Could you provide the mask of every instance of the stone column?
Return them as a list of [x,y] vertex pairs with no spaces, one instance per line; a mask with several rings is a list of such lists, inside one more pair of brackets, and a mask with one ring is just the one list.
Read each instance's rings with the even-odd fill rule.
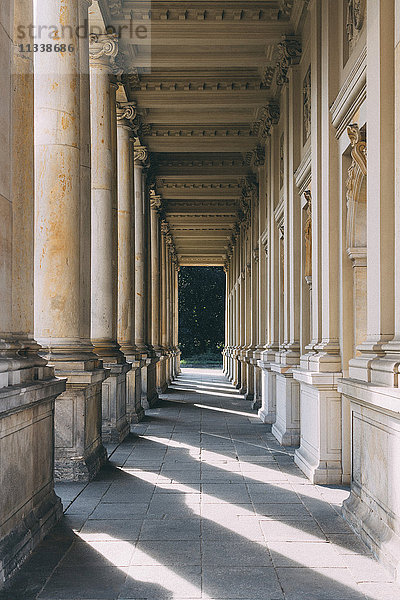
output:
[[159,213],[162,203],[161,197],[155,194],[150,196],[151,224],[151,309],[152,335],[151,342],[154,349],[158,354],[161,350],[160,339],[160,232]]
[[135,108],[128,103],[118,105],[117,116],[117,142],[118,200],[118,306],[117,339],[126,360],[132,368],[126,375],[126,410],[129,422],[136,423],[142,420],[144,413],[141,403],[141,384],[140,357],[134,344],[135,328],[134,283],[134,230],[133,175],[133,141],[131,123],[136,114]]
[[18,1],[6,0],[1,4],[0,19],[0,54],[2,58],[2,84],[0,88],[0,128],[2,139],[0,152],[0,366],[0,587],[22,563],[62,515],[61,502],[54,492],[54,401],[57,395],[65,391],[65,380],[54,378],[54,370],[38,355],[39,347],[33,338],[34,317],[34,140],[33,55],[19,52],[18,26],[33,22],[33,8],[31,0]]
[[134,145],[134,185],[135,197],[134,201],[135,211],[135,344],[140,354],[142,362],[141,375],[142,380],[141,401],[145,409],[153,405],[158,399],[156,388],[155,361],[151,346],[146,345],[146,330],[148,302],[146,280],[146,246],[147,234],[145,186],[143,169],[148,158],[147,149],[136,141]]
[[174,347],[175,352],[174,377],[177,377],[181,371],[180,366],[180,354],[181,354],[178,343],[179,343],[178,335],[179,327],[179,269],[180,269],[177,257],[174,266],[174,337],[173,341]]
[[148,350],[145,344],[145,291],[144,238],[144,209],[143,168],[148,156],[147,150],[145,147],[135,143],[134,148],[134,196],[135,218],[135,344],[143,359],[147,358]]
[[[101,385],[105,378],[105,373],[89,339],[88,311],[81,308],[90,305],[89,287],[86,283],[89,275],[83,268],[87,263],[82,258],[82,246],[90,236],[90,215],[82,213],[83,201],[80,177],[82,160],[81,151],[82,135],[90,136],[89,123],[81,121],[81,105],[89,105],[89,96],[81,94],[80,63],[88,60],[87,40],[77,38],[72,41],[73,51],[64,53],[36,53],[35,115],[36,179],[35,208],[36,215],[35,282],[35,335],[44,348],[43,354],[55,368],[56,375],[67,378],[67,390],[57,400],[55,412],[56,441],[55,446],[55,476],[67,480],[86,480],[94,476],[106,459],[106,452],[101,442]],[[66,21],[75,32],[81,17],[78,0],[72,0],[66,5],[63,0],[53,0],[48,3],[38,3],[37,23],[62,25]]]
[[166,235],[168,228],[166,221],[162,221],[161,226],[161,275],[160,312],[160,328],[161,340],[162,354],[160,358],[159,369],[159,391],[164,393],[168,387],[166,370],[167,356],[167,332],[166,327],[167,313],[166,309],[167,295],[167,279],[166,264],[167,258]]
[[118,52],[117,40],[114,35],[91,35],[90,44],[90,97],[91,119],[91,169],[92,173],[91,232],[91,255],[92,259],[91,272],[91,336],[95,351],[102,360],[105,367],[110,370],[110,376],[102,385],[102,432],[104,441],[119,442],[129,433],[129,426],[126,410],[126,373],[131,369],[117,343],[117,302],[118,282],[117,267],[118,259],[117,172],[117,161],[115,137],[116,133],[116,110],[115,99],[116,85],[110,81],[113,62]]
[[151,244],[151,282],[150,305],[151,309],[150,313],[151,323],[151,342],[157,361],[155,368],[156,386],[157,393],[163,387],[161,384],[163,365],[161,339],[162,335],[161,328],[161,299],[160,295],[161,285],[161,253],[162,251],[160,241],[161,236],[160,223],[160,212],[162,204],[161,196],[150,193],[150,222]]

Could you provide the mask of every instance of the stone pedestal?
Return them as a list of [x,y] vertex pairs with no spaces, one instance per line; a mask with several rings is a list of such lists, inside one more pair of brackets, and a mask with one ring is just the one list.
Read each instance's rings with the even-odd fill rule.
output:
[[111,375],[105,380],[102,386],[102,437],[104,442],[119,443],[127,436],[130,430],[127,411],[127,402],[126,400],[127,386],[126,382],[127,378],[127,374],[131,369],[130,363],[112,365],[109,370]]
[[101,362],[94,356],[92,361],[85,361],[75,369],[67,371],[65,365],[56,369],[56,373],[61,372],[66,373],[68,378],[66,391],[57,398],[55,406],[55,479],[63,481],[87,481],[93,478],[107,459],[107,454],[102,442],[102,385],[107,375],[104,369],[100,368]]
[[1,532],[0,547],[0,584],[10,577],[54,525],[62,515],[62,506],[59,498],[55,495],[53,487],[54,451],[54,400],[65,388],[65,380],[53,379],[29,382],[19,386],[6,387],[0,390],[0,454],[1,458],[0,471],[0,528]]
[[298,446],[300,439],[300,413],[299,390],[299,385],[297,381],[293,379],[293,369],[289,366],[283,366],[272,362],[271,369],[276,375],[276,420],[272,427],[272,433],[281,445],[288,446]]
[[342,427],[341,423],[342,411],[341,397],[337,390],[338,379],[342,377],[340,373],[333,373],[313,372],[293,369],[293,378],[300,383],[300,421],[301,425],[300,446],[295,452],[295,462],[314,484],[342,484]]
[[137,359],[136,355],[131,356],[126,354],[126,359],[131,366],[131,370],[126,375],[126,408],[127,418],[129,423],[138,423],[144,418],[145,414],[141,402],[141,373],[142,361]]
[[144,365],[141,369],[141,403],[144,409],[152,408],[158,401],[158,396],[156,386],[156,365],[158,361],[158,357],[148,357],[144,359]]
[[385,388],[344,378],[338,388],[350,403],[352,439],[352,472],[351,493],[343,506],[343,515],[362,538],[384,564],[398,577],[400,570],[400,394],[399,388]]

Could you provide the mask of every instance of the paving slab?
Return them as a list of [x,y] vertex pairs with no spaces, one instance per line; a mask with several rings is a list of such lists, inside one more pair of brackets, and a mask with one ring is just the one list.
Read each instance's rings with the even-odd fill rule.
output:
[[369,550],[350,529],[341,516],[341,504],[350,491],[343,486],[313,486],[293,462],[294,450],[281,447],[272,435],[270,426],[260,423],[247,402],[229,384],[218,371],[186,369],[156,408],[147,412],[146,422],[133,426],[131,435],[114,450],[110,462],[91,483],[56,485],[66,511],[63,523],[40,545],[7,588],[0,591],[0,600],[341,600],[400,600],[400,590],[389,573],[374,560]]

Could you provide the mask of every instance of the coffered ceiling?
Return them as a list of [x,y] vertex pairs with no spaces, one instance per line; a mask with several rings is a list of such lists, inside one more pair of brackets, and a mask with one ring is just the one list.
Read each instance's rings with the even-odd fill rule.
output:
[[[226,252],[240,208],[243,179],[254,170],[258,154],[254,151],[263,143],[260,122],[265,116],[265,107],[275,100],[278,94],[274,73],[278,58],[278,43],[286,36],[296,32],[305,0],[207,0],[178,1],[140,0],[99,0],[105,23],[116,27],[125,25],[120,45],[123,55],[124,73],[121,77],[129,101],[134,102],[141,117],[140,142],[148,148],[157,191],[163,200],[163,207],[171,229],[180,265],[224,265]],[[132,34],[132,30],[147,32],[140,39]]]

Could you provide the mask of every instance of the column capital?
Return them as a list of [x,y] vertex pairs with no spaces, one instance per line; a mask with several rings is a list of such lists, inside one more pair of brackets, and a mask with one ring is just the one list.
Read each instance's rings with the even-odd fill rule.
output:
[[266,105],[260,108],[257,113],[257,119],[253,125],[253,130],[254,134],[258,136],[260,140],[264,140],[271,135],[271,130],[272,126],[278,124],[280,117],[280,108],[279,103],[275,101],[271,101]]
[[134,160],[135,166],[139,165],[144,166],[146,163],[148,159],[148,149],[144,146],[139,143],[135,143],[134,146]]
[[95,34],[93,33],[89,35],[89,57],[91,66],[101,66],[107,68],[112,72],[118,71],[115,61],[118,54],[118,38],[116,34]]
[[300,61],[302,50],[301,42],[299,38],[295,36],[284,36],[282,40],[278,45],[279,53],[279,57],[277,65],[277,71],[276,82],[278,86],[282,86],[288,83],[289,81],[287,74],[290,67],[297,65]]
[[150,193],[149,200],[150,198],[150,206],[155,212],[159,212],[161,208],[162,204],[162,198],[161,196],[154,193]]
[[117,120],[117,126],[123,126],[127,127],[131,129],[133,126],[133,121],[137,115],[136,107],[135,103],[131,102],[122,103],[118,102],[116,106]]

